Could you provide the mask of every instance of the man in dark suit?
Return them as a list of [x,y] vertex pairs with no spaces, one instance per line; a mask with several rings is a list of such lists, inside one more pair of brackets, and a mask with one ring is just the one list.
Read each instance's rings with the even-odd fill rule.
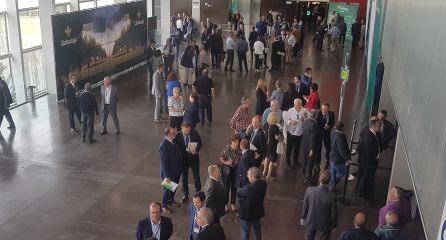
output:
[[240,200],[240,210],[241,234],[241,240],[250,240],[250,230],[251,226],[252,226],[256,240],[261,240],[261,226],[260,219],[265,216],[265,212],[263,204],[266,193],[267,187],[267,182],[261,179],[261,172],[257,167],[253,167],[249,169],[247,174],[250,184],[243,187],[237,192],[237,196]]
[[103,82],[103,86],[101,86],[102,105],[103,117],[103,128],[101,134],[102,135],[108,134],[107,133],[107,126],[106,128],[108,115],[110,113],[113,119],[115,128],[116,129],[115,134],[118,135],[120,134],[119,119],[118,121],[117,110],[117,104],[119,99],[119,95],[117,87],[111,85],[111,77],[105,77]]
[[306,103],[306,101],[303,96],[308,96],[309,94],[309,88],[302,82],[301,81],[301,77],[299,76],[295,76],[293,82],[294,80],[294,84],[292,89],[289,90],[292,92],[292,96],[293,100],[297,98],[301,99],[302,101],[302,103],[303,107]]
[[80,87],[76,84],[77,82],[77,77],[76,73],[72,72],[70,73],[69,74],[69,83],[65,85],[64,91],[65,105],[69,112],[69,119],[71,130],[71,132],[78,132],[78,131],[75,126],[74,117],[75,114],[81,124],[81,115],[80,110],[78,104],[78,100],[80,93]]
[[197,218],[199,210],[204,207],[205,203],[205,196],[204,192],[200,191],[199,191],[194,194],[193,198],[193,202],[189,206],[189,225],[188,229],[189,233],[189,237],[188,240],[194,240],[198,234],[200,229],[200,226],[198,225]]
[[14,130],[15,128],[15,124],[10,113],[9,108],[10,106],[13,102],[12,96],[8,86],[6,82],[0,76],[0,84],[1,98],[0,102],[2,105],[0,108],[0,127],[3,120],[3,116],[5,117],[9,124],[8,129],[10,129]]
[[361,25],[358,18],[352,25],[351,27],[352,43],[352,49],[358,48],[357,47],[360,40]]
[[183,166],[181,171],[182,179],[182,184],[184,196],[183,195],[182,202],[184,203],[188,201],[189,192],[188,181],[188,175],[189,169],[191,167],[194,178],[195,192],[201,191],[201,182],[199,172],[199,153],[202,146],[202,142],[198,131],[191,129],[191,124],[187,122],[182,124],[181,131],[176,134],[175,141],[179,148],[181,153]]
[[153,239],[160,240],[168,240],[171,236],[173,232],[173,225],[171,219],[163,216],[161,216],[161,207],[160,203],[156,202],[152,202],[149,206],[149,217],[142,220],[138,223],[136,235],[136,240],[144,240],[148,239],[149,240]]
[[79,106],[82,116],[81,141],[85,143],[86,134],[88,129],[88,135],[89,143],[93,143],[97,141],[93,138],[95,118],[95,112],[98,117],[99,113],[97,102],[95,97],[90,93],[91,89],[91,84],[86,82],[85,87],[85,91],[80,94],[79,99]]
[[305,193],[301,217],[301,225],[305,225],[306,236],[306,240],[311,240],[315,239],[316,233],[319,232],[321,240],[328,240],[332,231],[335,231],[337,226],[337,208],[336,195],[327,188],[330,181],[330,171],[324,171],[320,173],[319,182],[319,186],[315,187],[308,187]]
[[361,212],[359,212],[355,215],[354,220],[354,228],[351,229],[343,232],[340,237],[339,240],[358,240],[356,239],[363,240],[376,240],[378,239],[375,233],[366,229],[367,222],[367,218],[365,214]]
[[237,188],[240,188],[245,186],[249,184],[249,181],[247,176],[248,170],[249,169],[256,166],[255,154],[254,151],[253,151],[249,149],[250,145],[249,141],[247,139],[243,139],[240,143],[240,148],[242,151],[242,157],[238,164],[236,176],[236,184]]
[[347,170],[346,166],[351,164],[351,153],[344,131],[343,133],[344,125],[342,122],[338,121],[335,126],[335,128],[331,135],[330,161],[330,165],[331,179],[329,186],[330,191],[335,191],[336,184],[343,178],[344,178]]
[[210,165],[208,168],[209,177],[206,183],[205,191],[206,197],[206,207],[210,208],[214,214],[214,223],[220,223],[220,217],[225,216],[225,195],[223,185],[219,181],[221,175],[221,171],[217,165]]
[[265,133],[261,127],[260,118],[256,116],[252,118],[252,120],[251,125],[249,125],[246,132],[246,136],[249,141],[250,145],[250,149],[254,151],[255,153],[256,165],[254,166],[259,167],[262,161],[266,154],[266,146],[267,142]]
[[147,65],[149,76],[149,89],[153,88],[152,87],[152,78],[154,73],[153,70],[154,69],[153,66],[152,57],[154,56],[156,49],[156,42],[153,40],[151,40],[149,45],[146,50],[146,57]]
[[381,146],[381,151],[385,150],[389,147],[389,142],[396,136],[396,132],[394,127],[392,123],[386,119],[387,117],[387,111],[385,110],[381,110],[378,114],[378,116],[377,116],[379,120],[381,125],[380,126],[381,128],[379,134]]
[[356,188],[356,193],[359,197],[363,197],[367,200],[372,201],[373,199],[376,168],[377,168],[381,150],[380,149],[379,132],[380,128],[380,124],[379,120],[370,120],[370,129],[364,133],[358,147],[358,163],[360,164],[358,172],[358,180]]
[[[328,103],[323,103],[321,107],[321,111],[318,112],[316,119],[318,126],[322,129],[323,129],[322,135],[322,139],[325,149],[325,160],[326,158],[325,166],[325,170],[327,170],[329,165],[330,143],[330,134],[333,127],[335,123],[335,116],[334,112],[329,110],[330,106]],[[321,162],[315,164],[318,168]]]
[[215,222],[214,215],[212,209],[211,209],[207,207],[202,207],[198,213],[197,218],[197,222],[201,229],[199,233],[197,235],[195,239],[196,240],[226,240],[226,239],[223,228],[222,227],[219,223],[212,223]]
[[[317,124],[315,118],[318,111],[314,109],[310,111],[309,117],[305,119],[302,125],[302,130],[303,130],[301,146],[304,155],[303,168],[302,168],[304,176],[304,184],[312,185],[313,179],[313,170],[318,162],[320,163],[322,143],[322,130]],[[316,168],[319,169],[319,167]]]
[[[159,147],[160,158],[161,164],[161,177],[166,183],[170,183],[172,180],[175,184],[179,182],[182,164],[182,160],[180,150],[178,146],[174,141],[176,134],[176,129],[169,127],[164,130],[165,137],[162,141]],[[175,191],[173,192],[163,187],[162,206],[162,210],[165,212],[172,213],[172,210],[168,208],[167,204],[172,204],[178,207],[179,205],[174,199]]]

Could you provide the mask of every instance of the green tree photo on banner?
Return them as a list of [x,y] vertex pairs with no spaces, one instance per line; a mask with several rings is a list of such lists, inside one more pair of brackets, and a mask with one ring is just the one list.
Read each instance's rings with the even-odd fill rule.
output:
[[238,8],[238,4],[239,0],[230,0],[229,7],[230,11],[233,13],[235,13],[236,12]]

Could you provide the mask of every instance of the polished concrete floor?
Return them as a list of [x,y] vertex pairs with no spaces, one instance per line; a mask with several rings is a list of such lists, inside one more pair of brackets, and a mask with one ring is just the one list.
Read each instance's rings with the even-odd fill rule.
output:
[[[96,138],[98,142],[93,145],[81,143],[79,133],[70,133],[67,114],[62,105],[57,103],[54,96],[48,96],[38,99],[35,105],[27,104],[11,110],[17,126],[17,132],[8,131],[5,124],[1,127],[0,184],[0,239],[38,240],[49,239],[103,239],[112,240],[133,239],[138,220],[147,216],[147,202],[161,200],[158,146],[163,136],[162,131],[167,124],[153,124],[154,98],[148,93],[145,69],[140,69],[119,78],[115,83],[120,89],[119,115],[122,134],[118,136],[113,135],[99,136],[100,125],[96,124]],[[251,72],[246,75],[237,73],[211,72],[212,78],[216,81],[217,97],[214,103],[214,122],[211,126],[197,127],[205,143],[200,157],[202,182],[206,179],[206,166],[217,161],[219,153],[226,144],[231,133],[228,123],[242,96],[247,95],[255,98],[254,91],[257,79],[263,75]],[[269,183],[266,201],[266,216],[262,221],[264,239],[284,240],[303,239],[304,229],[298,223],[305,188],[301,171],[287,170],[284,163],[277,170],[278,181]],[[315,53],[309,37],[303,56],[296,59],[281,72],[264,75],[270,84],[275,80],[291,81],[294,75],[302,73],[306,66],[313,67],[315,82],[320,83],[320,94],[322,101],[331,103],[333,110],[338,111],[340,86],[339,71],[343,56],[339,53]],[[346,94],[344,119],[350,136],[353,119],[363,121],[367,116],[364,106],[364,95],[366,87],[365,60],[361,52],[353,52],[351,59],[351,75]],[[336,236],[343,230],[351,227],[352,216],[359,210],[364,211],[369,215],[369,228],[375,228],[377,223],[377,209],[384,204],[390,171],[379,171],[377,175],[377,203],[373,204],[356,201],[352,196],[354,182],[349,183],[347,197],[353,200],[352,205],[339,207],[339,224]],[[174,225],[173,239],[187,239],[187,206],[181,206],[171,215]],[[239,226],[231,214],[221,219],[228,239],[239,239]],[[381,166],[391,166],[392,151],[384,153]],[[177,193],[177,201],[183,194]],[[109,132],[113,131],[113,126],[109,126]]]

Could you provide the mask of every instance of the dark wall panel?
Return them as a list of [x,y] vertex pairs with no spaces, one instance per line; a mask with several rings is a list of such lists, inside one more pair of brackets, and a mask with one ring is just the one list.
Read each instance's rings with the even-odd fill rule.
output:
[[186,15],[192,13],[192,0],[171,0],[171,15],[173,15],[175,13],[186,13]]

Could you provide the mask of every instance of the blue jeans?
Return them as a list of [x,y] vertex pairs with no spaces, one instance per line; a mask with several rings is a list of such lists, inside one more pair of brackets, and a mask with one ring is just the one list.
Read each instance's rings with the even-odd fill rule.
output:
[[338,182],[344,177],[345,177],[346,171],[346,167],[345,163],[341,163],[337,164],[332,162],[330,162],[330,167],[331,179],[329,185],[329,190],[332,191],[335,187]]
[[262,239],[261,234],[261,225],[260,220],[250,221],[240,220],[241,226],[241,240],[249,240],[250,238],[250,229],[252,225],[253,231],[254,229],[255,240],[260,240]]

